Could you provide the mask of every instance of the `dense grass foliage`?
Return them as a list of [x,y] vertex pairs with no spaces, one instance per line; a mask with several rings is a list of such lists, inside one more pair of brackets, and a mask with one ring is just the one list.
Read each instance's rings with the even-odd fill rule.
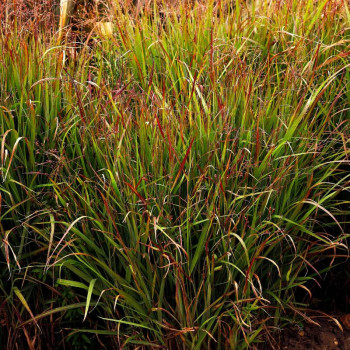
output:
[[[68,34],[64,42],[59,42],[53,27],[37,18],[30,24],[3,12],[0,36],[0,189],[1,278],[0,289],[1,342],[12,348],[40,349],[66,347],[75,349],[107,346],[112,349],[247,349],[262,340],[262,335],[304,314],[314,286],[321,281],[325,273],[348,255],[349,192],[350,10],[346,0],[294,0],[246,3],[223,0],[191,4],[185,2],[170,5],[154,2],[141,6],[110,4],[110,19],[114,26],[113,38],[103,39],[92,30],[80,44]],[[296,299],[295,293],[305,294],[305,299]]]

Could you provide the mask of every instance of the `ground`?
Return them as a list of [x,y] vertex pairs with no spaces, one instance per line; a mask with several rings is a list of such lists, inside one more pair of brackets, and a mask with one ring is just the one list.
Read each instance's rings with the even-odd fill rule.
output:
[[[350,350],[350,315],[338,314],[336,315],[329,315],[333,317],[312,318],[312,319],[320,325],[305,322],[303,326],[293,326],[288,328],[281,332],[279,342],[280,340],[280,345],[275,347],[271,344],[270,349],[292,350]],[[336,320],[342,326],[343,330],[338,326]]]

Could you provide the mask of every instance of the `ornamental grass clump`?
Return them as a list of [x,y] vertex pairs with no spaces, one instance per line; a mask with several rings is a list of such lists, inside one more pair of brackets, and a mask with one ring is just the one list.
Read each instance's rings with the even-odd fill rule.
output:
[[20,342],[34,348],[45,345],[55,349],[64,343],[78,349],[95,344],[116,349],[241,349],[254,348],[269,332],[299,317],[308,317],[306,309],[316,285],[320,284],[326,272],[344,261],[348,255],[349,221],[349,153],[350,11],[347,1],[254,1],[246,5],[226,0],[175,4],[154,1],[140,5],[110,3],[109,26],[113,26],[113,35],[106,38],[93,29],[82,42],[69,41],[70,34],[57,46],[58,33],[41,30],[35,37],[20,29],[20,20],[8,23],[12,30],[0,33],[0,138],[1,262],[1,311],[6,317],[3,333],[10,345]]

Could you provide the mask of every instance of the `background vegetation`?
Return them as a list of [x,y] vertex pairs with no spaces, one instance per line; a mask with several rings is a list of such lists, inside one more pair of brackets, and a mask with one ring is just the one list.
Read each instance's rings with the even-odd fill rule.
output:
[[[321,282],[327,271],[343,262],[348,256],[349,218],[349,193],[350,7],[346,0],[297,0],[253,2],[211,1],[169,3],[152,1],[136,6],[130,2],[107,4],[106,20],[113,23],[113,38],[100,37],[88,15],[75,21],[77,32],[69,31],[59,43],[53,2],[5,1],[0,10],[0,232],[1,236],[0,281],[1,347],[25,349],[84,349],[108,347],[112,349],[252,349],[272,331],[305,314],[315,286]],[[76,24],[89,21],[89,30]]]

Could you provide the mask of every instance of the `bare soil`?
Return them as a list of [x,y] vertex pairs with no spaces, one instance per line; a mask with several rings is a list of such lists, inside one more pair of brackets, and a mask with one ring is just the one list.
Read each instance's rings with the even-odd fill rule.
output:
[[[306,323],[302,326],[292,326],[287,328],[280,333],[279,345],[265,348],[268,349],[293,350],[350,350],[350,315],[333,315],[332,319],[327,317],[314,319],[319,325],[311,323]],[[340,322],[338,325],[336,321]]]

